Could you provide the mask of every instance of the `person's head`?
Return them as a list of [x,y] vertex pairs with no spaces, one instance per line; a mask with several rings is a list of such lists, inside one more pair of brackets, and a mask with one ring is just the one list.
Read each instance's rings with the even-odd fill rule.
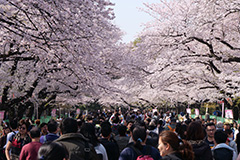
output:
[[10,128],[14,130],[18,128],[18,120],[16,118],[10,121]]
[[36,138],[40,138],[40,132],[39,128],[35,127],[33,127],[30,131],[30,136],[32,139]]
[[35,122],[35,123],[38,127],[40,124],[40,119],[36,119]]
[[191,122],[188,127],[187,129],[187,133],[186,138],[188,140],[203,140],[205,136],[203,128],[200,122],[196,121],[192,122]]
[[134,127],[132,133],[132,138],[134,142],[134,146],[139,149],[142,149],[142,144],[146,142],[147,135],[146,128],[142,126],[138,126],[138,125]]
[[77,133],[78,129],[78,124],[76,120],[72,118],[67,118],[63,120],[60,125],[61,132],[62,134],[73,133]]
[[6,124],[3,128],[3,134],[6,135],[9,133],[10,133],[11,130],[9,126],[7,125]]
[[51,133],[56,133],[58,129],[58,124],[54,119],[50,119],[52,120],[49,120],[47,127],[48,127],[48,131]]
[[223,125],[224,130],[229,129],[231,129],[231,125],[228,123],[224,123],[224,127]]
[[167,130],[163,131],[162,131],[159,136],[159,144],[158,148],[161,156],[165,156],[173,152],[177,152],[181,154],[183,158],[183,159],[190,160],[194,159],[194,153],[193,153],[191,145],[186,141],[184,140],[180,140],[177,135],[174,132]]
[[67,160],[69,158],[69,154],[66,148],[63,144],[56,142],[49,142],[51,143],[46,143],[42,145],[39,149],[38,154],[38,160]]
[[131,127],[134,123],[135,122],[131,120],[127,122],[127,128],[129,131]]
[[228,136],[227,135],[223,130],[217,130],[214,135],[215,142],[218,144],[222,143],[226,143],[227,141]]
[[220,121],[218,121],[216,125],[216,129],[219,130],[223,130],[223,128],[224,124]]
[[86,119],[88,123],[93,123],[93,116],[91,115],[87,115]]
[[207,123],[206,126],[206,132],[208,137],[210,138],[214,138],[214,134],[216,130],[216,127],[214,123]]
[[101,125],[101,133],[104,138],[109,138],[111,134],[112,130],[111,128],[111,124],[110,123],[105,121],[105,123],[104,121]]
[[178,130],[176,126],[176,131],[181,138],[182,139],[186,139],[187,131],[188,126],[185,124],[181,124],[180,122],[179,128]]
[[120,125],[118,128],[118,132],[120,136],[126,136],[127,131],[127,127],[123,125]]
[[43,135],[46,135],[48,132],[47,123],[43,122],[42,124],[41,122],[40,129]]
[[29,130],[27,130],[30,124],[23,119],[22,118],[19,122],[19,131],[21,135],[26,135],[28,131]]
[[80,130],[80,134],[81,133],[87,138],[88,138],[93,145],[96,146],[99,144],[99,141],[95,133],[95,128],[93,124],[91,123],[84,123],[81,128]]
[[233,131],[230,129],[226,129],[225,132],[228,136],[228,138],[233,138]]

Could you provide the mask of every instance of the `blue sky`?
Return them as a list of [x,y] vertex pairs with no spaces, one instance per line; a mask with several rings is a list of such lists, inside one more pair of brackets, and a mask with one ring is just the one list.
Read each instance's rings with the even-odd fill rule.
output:
[[136,37],[138,33],[140,33],[143,28],[142,23],[144,23],[149,21],[153,18],[146,13],[140,10],[139,8],[144,8],[143,2],[151,3],[160,1],[158,0],[109,0],[114,3],[115,3],[114,10],[116,17],[114,21],[114,22],[118,27],[122,29],[125,34],[123,37],[123,42],[128,42],[133,41]]

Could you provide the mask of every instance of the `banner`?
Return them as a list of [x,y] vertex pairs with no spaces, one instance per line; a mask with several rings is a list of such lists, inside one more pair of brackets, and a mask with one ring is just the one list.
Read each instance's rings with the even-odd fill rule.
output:
[[229,118],[232,119],[233,117],[233,113],[231,109],[226,109],[225,112],[225,118]]
[[4,115],[5,111],[0,111],[0,120],[3,120],[4,119]]
[[198,116],[199,116],[199,109],[195,109],[195,115]]
[[191,114],[191,109],[189,108],[187,108],[186,111],[188,114]]
[[76,112],[76,114],[80,114],[80,109],[77,109]]
[[224,118],[224,103],[222,103],[222,118]]
[[52,117],[56,117],[56,109],[52,109],[51,115]]

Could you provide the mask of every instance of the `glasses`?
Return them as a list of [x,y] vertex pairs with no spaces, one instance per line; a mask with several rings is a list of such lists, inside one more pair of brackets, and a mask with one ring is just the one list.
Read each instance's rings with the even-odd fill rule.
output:
[[214,129],[208,129],[210,130],[205,130],[209,132],[214,132],[216,130]]
[[23,127],[18,127],[21,129],[25,130],[27,128]]

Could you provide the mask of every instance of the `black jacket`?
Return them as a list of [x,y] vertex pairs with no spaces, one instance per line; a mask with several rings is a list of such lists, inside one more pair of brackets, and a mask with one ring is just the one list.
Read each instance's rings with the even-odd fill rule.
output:
[[169,154],[163,157],[162,156],[162,160],[182,160],[182,158],[180,154],[175,152],[170,154]]
[[213,159],[211,150],[208,144],[203,140],[198,140],[196,141],[190,140],[187,141],[192,145],[194,154],[195,160],[211,160]]
[[101,138],[100,141],[100,142],[105,148],[108,156],[108,160],[116,160],[118,159],[120,154],[119,149],[119,147],[116,141],[112,138],[109,140],[105,138]]

